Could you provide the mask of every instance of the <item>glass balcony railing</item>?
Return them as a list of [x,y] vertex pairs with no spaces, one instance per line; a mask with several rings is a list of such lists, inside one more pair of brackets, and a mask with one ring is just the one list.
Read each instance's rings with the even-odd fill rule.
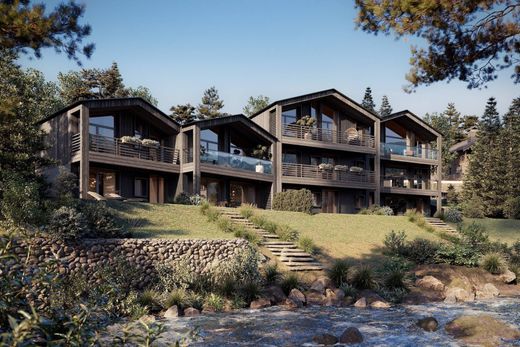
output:
[[417,158],[437,160],[437,150],[429,148],[418,147],[420,146],[415,147],[398,144],[381,143],[381,155],[384,156],[396,155],[412,157]]
[[266,174],[272,174],[272,163],[271,161],[239,155],[218,151],[207,150],[201,153],[200,158],[201,163],[211,164],[220,166]]
[[438,181],[427,178],[413,177],[402,177],[386,176],[381,179],[381,188],[399,188],[421,190],[437,190],[438,185]]

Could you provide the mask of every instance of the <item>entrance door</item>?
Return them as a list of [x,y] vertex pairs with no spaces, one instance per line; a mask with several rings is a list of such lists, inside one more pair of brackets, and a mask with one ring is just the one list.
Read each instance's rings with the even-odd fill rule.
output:
[[322,212],[327,213],[335,213],[337,212],[336,201],[336,191],[328,190],[323,190],[322,207]]
[[164,203],[164,178],[162,177],[154,176],[150,176],[150,185],[149,183],[150,188],[149,201],[151,203]]

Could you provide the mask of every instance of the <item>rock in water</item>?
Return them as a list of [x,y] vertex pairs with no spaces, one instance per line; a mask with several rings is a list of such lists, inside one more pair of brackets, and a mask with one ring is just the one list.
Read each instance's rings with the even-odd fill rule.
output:
[[261,298],[251,302],[250,307],[252,309],[260,309],[265,308],[271,306],[271,304],[270,300],[263,298]]
[[426,331],[431,332],[433,332],[437,330],[438,328],[438,321],[433,317],[429,317],[425,318],[418,320],[417,325],[418,326]]
[[516,280],[516,274],[508,269],[504,273],[499,276],[499,280],[507,284],[511,284],[515,282]]
[[164,314],[164,318],[175,318],[179,316],[179,310],[177,306],[175,305],[171,307],[167,309],[167,310]]
[[333,335],[325,333],[326,334],[322,334],[316,335],[313,337],[313,342],[320,345],[333,345],[337,343],[338,341],[337,337]]
[[200,311],[198,309],[191,307],[189,307],[184,310],[184,315],[187,317],[197,316],[200,315]]
[[429,276],[424,276],[424,277],[417,280],[415,284],[419,287],[436,291],[443,291],[445,288],[444,284],[439,280],[436,277],[428,275]]
[[354,303],[354,306],[357,308],[366,308],[367,306],[367,301],[365,297],[362,297]]
[[456,287],[449,287],[446,291],[446,297],[444,301],[447,303],[466,302],[470,301],[474,301],[475,297],[474,293],[468,291],[462,288]]
[[511,326],[505,322],[489,315],[475,315],[473,316],[461,316],[450,322],[445,327],[446,331],[456,339],[460,339],[467,345],[498,346],[504,345],[502,339],[509,340],[520,339],[520,330]]
[[305,305],[306,299],[305,295],[299,290],[297,289],[292,289],[289,294],[288,298],[296,302],[300,302],[303,306],[304,303]]
[[491,299],[499,295],[501,293],[500,292],[494,285],[490,283],[486,283],[485,285],[478,287],[475,294],[477,299]]
[[348,327],[342,334],[339,339],[339,342],[343,344],[355,344],[363,342],[363,337],[359,330],[357,328],[353,327]]

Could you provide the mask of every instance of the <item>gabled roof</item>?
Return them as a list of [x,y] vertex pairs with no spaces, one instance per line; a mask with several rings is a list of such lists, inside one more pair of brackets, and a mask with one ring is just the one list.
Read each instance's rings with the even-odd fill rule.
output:
[[115,107],[113,108],[130,107],[139,107],[143,109],[147,112],[166,122],[178,132],[180,129],[180,125],[176,121],[156,107],[141,97],[127,97],[123,98],[92,99],[81,100],[77,101],[55,112],[49,116],[38,122],[39,125],[67,111],[80,105],[83,105],[90,109],[101,108],[108,108]]
[[242,114],[237,114],[233,115],[228,115],[216,118],[195,120],[184,124],[181,126],[184,128],[195,124],[200,127],[208,127],[225,125],[238,122],[243,124],[258,134],[266,139],[271,142],[276,142],[277,138],[265,129],[256,123],[246,116]]
[[358,111],[375,120],[380,119],[379,115],[372,111],[366,109],[358,103],[337,90],[333,88],[325,90],[302,95],[275,101],[270,104],[254,114],[249,117],[253,118],[276,105],[281,104],[282,106],[284,105],[316,99],[329,96],[334,96],[338,97],[342,101],[357,109]]
[[393,113],[388,116],[383,118],[381,121],[381,123],[392,120],[404,117],[406,117],[410,119],[416,123],[421,127],[437,137],[442,136],[442,133],[441,133],[436,129],[430,125],[421,118],[412,112],[408,110],[404,110],[397,112]]
[[451,146],[449,149],[450,152],[456,152],[460,151],[464,152],[471,148],[477,141],[477,138],[475,137],[471,137],[467,139],[457,143]]

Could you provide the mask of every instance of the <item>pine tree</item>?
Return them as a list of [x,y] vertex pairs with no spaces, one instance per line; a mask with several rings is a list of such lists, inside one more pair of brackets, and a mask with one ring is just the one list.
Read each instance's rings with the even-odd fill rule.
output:
[[269,97],[261,95],[260,95],[256,97],[250,96],[247,104],[243,109],[244,114],[249,117],[251,116],[265,107],[268,106],[269,102]]
[[369,87],[367,87],[365,91],[365,92],[363,100],[361,104],[364,108],[373,112],[377,112],[375,110],[376,106],[373,100],[371,88]]
[[179,122],[179,123],[184,124],[189,122],[195,119],[195,114],[194,116],[195,107],[188,103],[184,105],[182,105],[172,106],[170,109],[172,118]]
[[470,158],[469,167],[464,183],[464,196],[466,204],[473,206],[479,206],[479,210],[485,215],[491,217],[498,217],[502,215],[503,211],[503,207],[508,195],[507,189],[504,180],[507,175],[507,170],[504,162],[505,152],[504,147],[499,144],[499,134],[502,129],[498,111],[496,109],[496,102],[494,98],[490,98],[487,103],[481,122],[479,124],[479,131],[477,135],[477,141],[472,150],[472,154]]
[[113,62],[110,68],[99,72],[98,78],[101,89],[101,96],[104,98],[111,98],[124,97],[128,95],[128,93],[123,83],[123,79],[116,62]]
[[219,117],[223,114],[219,111],[224,107],[224,102],[220,98],[217,90],[214,86],[205,90],[201,102],[197,108],[198,113],[198,117],[204,119],[209,119]]
[[519,98],[514,99],[508,111],[504,116],[503,122],[504,126],[500,134],[498,144],[503,150],[504,156],[502,159],[503,164],[506,168],[506,174],[504,178],[504,183],[506,187],[508,199],[520,198],[520,180],[518,176],[520,172],[520,96]]
[[382,98],[381,104],[379,112],[379,115],[384,118],[384,117],[388,117],[391,113],[392,115],[392,108],[386,95],[385,94]]

